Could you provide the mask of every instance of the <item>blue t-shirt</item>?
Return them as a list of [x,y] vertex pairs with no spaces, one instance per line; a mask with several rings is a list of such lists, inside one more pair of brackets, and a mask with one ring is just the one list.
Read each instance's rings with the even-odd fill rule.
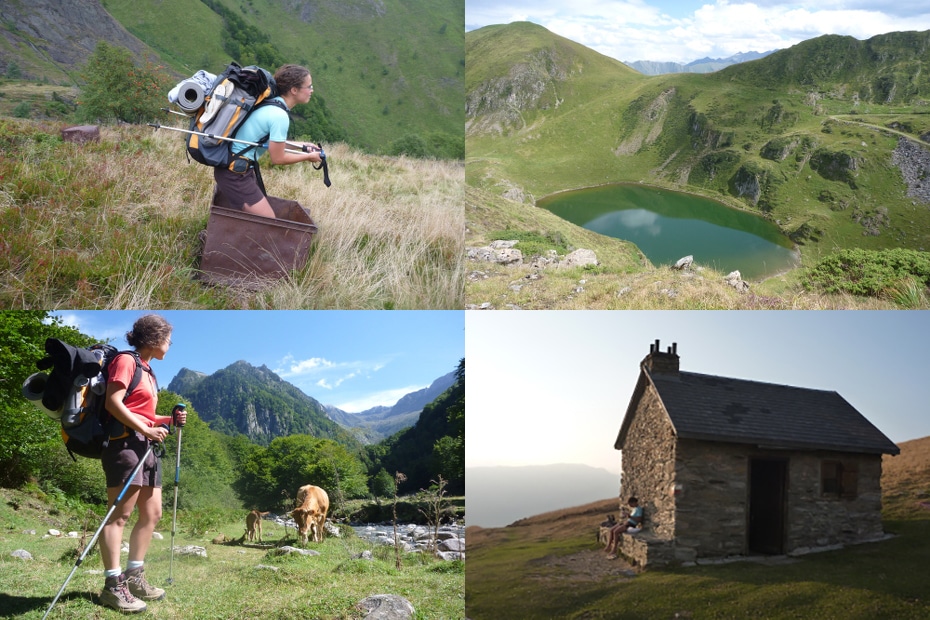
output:
[[[266,104],[253,111],[236,133],[236,138],[252,142],[256,142],[268,135],[270,142],[286,142],[290,119],[287,112],[275,105]],[[244,156],[255,161],[268,150],[263,148],[253,148],[241,143],[233,143],[233,153],[239,153],[246,149],[250,149]],[[280,96],[274,99],[285,103]]]
[[[641,523],[644,512],[642,506],[638,506],[633,509],[629,519],[628,520],[628,524],[633,525],[637,525]],[[636,520],[637,517],[640,520]]]

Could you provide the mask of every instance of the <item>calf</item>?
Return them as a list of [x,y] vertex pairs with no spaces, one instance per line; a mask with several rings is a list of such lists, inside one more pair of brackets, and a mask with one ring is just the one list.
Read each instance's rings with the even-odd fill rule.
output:
[[297,507],[291,513],[297,524],[299,534],[302,542],[307,543],[309,530],[310,539],[314,542],[323,542],[323,529],[329,505],[328,494],[322,488],[311,485],[304,485],[298,490],[297,499]]
[[268,511],[262,512],[253,509],[246,517],[246,537],[250,542],[254,540],[257,530],[258,541],[262,543],[262,517],[268,513]]

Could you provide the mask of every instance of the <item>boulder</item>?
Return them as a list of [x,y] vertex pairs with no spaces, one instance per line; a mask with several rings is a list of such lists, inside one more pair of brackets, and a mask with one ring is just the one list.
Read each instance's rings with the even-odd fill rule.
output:
[[360,610],[367,612],[363,617],[369,620],[406,620],[414,618],[415,610],[412,604],[406,599],[397,595],[383,594],[379,594],[365,598],[355,606]]
[[83,126],[78,126],[65,128],[61,130],[61,136],[64,141],[79,144],[84,144],[90,142],[99,142],[100,136],[99,127],[94,125],[85,125]]
[[595,251],[587,249],[578,249],[568,254],[560,263],[560,267],[583,267],[589,265],[597,265],[598,263]]
[[689,269],[693,263],[694,259],[692,254],[679,259],[675,264],[673,268],[678,270]]
[[738,292],[743,293],[748,292],[750,285],[741,278],[741,273],[737,270],[727,275],[724,279],[727,284],[735,288]]

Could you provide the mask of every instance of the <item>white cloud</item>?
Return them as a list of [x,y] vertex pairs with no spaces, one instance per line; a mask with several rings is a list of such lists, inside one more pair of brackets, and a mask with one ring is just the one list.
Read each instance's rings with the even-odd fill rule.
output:
[[421,390],[429,386],[427,385],[420,385],[416,386],[409,386],[385,390],[347,401],[334,405],[344,411],[351,413],[358,413],[377,406],[393,406],[401,398],[407,394]]
[[862,40],[885,32],[930,29],[930,8],[924,3],[911,2],[893,3],[888,0],[826,0],[795,2],[760,0],[753,2],[718,0],[714,2],[674,3],[667,0],[633,1],[587,0],[566,4],[560,0],[539,0],[535,2],[494,3],[489,0],[467,0],[466,5],[466,24],[469,29],[491,24],[524,20],[533,21],[556,33],[618,60],[643,60],[689,62],[705,56],[726,57],[740,52],[763,51],[787,48],[804,40],[827,34],[849,35]]

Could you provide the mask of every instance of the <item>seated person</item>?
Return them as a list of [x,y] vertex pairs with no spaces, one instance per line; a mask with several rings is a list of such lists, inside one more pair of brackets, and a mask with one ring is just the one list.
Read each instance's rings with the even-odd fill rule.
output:
[[619,542],[621,534],[625,532],[630,528],[638,529],[642,526],[644,515],[643,508],[639,506],[637,497],[629,497],[628,504],[631,510],[628,514],[622,515],[619,523],[610,530],[608,538],[608,543],[605,551],[608,555],[608,559],[614,559],[617,557],[616,552]]

